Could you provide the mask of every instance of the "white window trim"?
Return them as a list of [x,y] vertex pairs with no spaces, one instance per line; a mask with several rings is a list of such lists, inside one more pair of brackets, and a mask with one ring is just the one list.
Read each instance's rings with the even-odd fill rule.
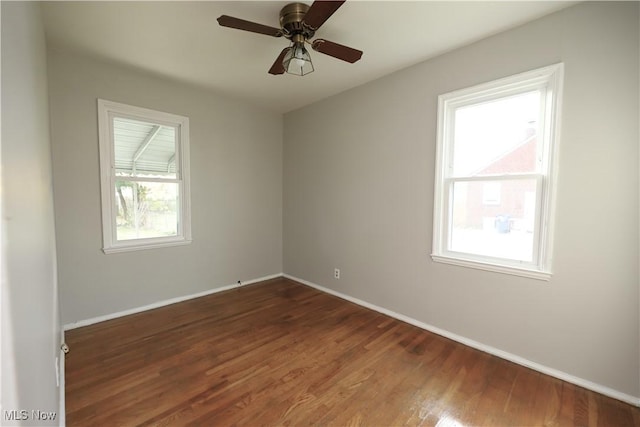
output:
[[[102,214],[103,252],[107,254],[165,247],[190,244],[192,240],[191,233],[191,227],[189,153],[189,118],[182,116],[128,105],[110,101],[98,99],[98,118]],[[145,238],[120,241],[116,239],[114,190],[116,177],[115,172],[115,160],[112,119],[113,116],[123,117],[162,124],[167,126],[178,127],[176,146],[176,162],[179,162],[179,176],[174,181],[179,184],[179,209],[178,214],[179,220],[178,235],[169,237]],[[127,179],[133,181],[138,180],[133,177]],[[147,178],[142,181],[155,181]]]
[[[560,63],[438,96],[438,117],[435,185],[432,259],[437,262],[548,281],[552,275],[552,261],[557,173],[558,143],[560,131],[560,119],[564,65]],[[449,195],[445,189],[453,188],[447,183],[454,179],[448,174],[453,144],[448,140],[452,136],[448,133],[453,124],[453,111],[462,106],[495,99],[545,87],[549,96],[544,96],[546,116],[541,127],[541,133],[544,144],[540,144],[545,152],[541,155],[543,162],[540,173],[532,173],[529,177],[538,179],[539,199],[536,210],[537,231],[541,234],[534,241],[534,263],[521,263],[515,261],[470,255],[447,251],[448,228],[448,211]],[[509,179],[517,175],[496,175],[489,179]],[[450,151],[445,153],[445,146]],[[485,180],[490,177],[481,177]]]

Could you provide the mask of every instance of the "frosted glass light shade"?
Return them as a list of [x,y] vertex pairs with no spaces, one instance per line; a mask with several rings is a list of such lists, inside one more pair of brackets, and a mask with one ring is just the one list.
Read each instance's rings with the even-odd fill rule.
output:
[[283,64],[284,68],[287,73],[302,76],[310,73],[314,71],[313,65],[310,56],[303,43],[296,43],[286,54],[283,60]]

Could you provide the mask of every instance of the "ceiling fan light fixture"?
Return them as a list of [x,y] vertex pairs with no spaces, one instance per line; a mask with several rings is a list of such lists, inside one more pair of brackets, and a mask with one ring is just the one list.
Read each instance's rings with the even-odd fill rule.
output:
[[314,71],[314,68],[309,53],[304,46],[304,42],[295,42],[283,58],[283,67],[287,73],[302,76],[310,73]]
[[309,53],[305,47],[305,43],[310,44],[315,51],[350,63],[360,60],[363,52],[359,50],[323,39],[312,40],[316,32],[347,0],[315,0],[310,6],[304,3],[299,2],[287,4],[280,11],[280,28],[273,27],[222,14],[217,20],[220,26],[276,37],[283,37],[291,41],[290,45],[282,50],[268,71],[272,75],[281,75],[285,73],[301,76],[311,73],[314,69]]

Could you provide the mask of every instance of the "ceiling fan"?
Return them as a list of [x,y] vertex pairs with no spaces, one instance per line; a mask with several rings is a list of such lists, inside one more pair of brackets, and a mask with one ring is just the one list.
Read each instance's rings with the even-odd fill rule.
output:
[[299,75],[304,75],[314,71],[310,56],[303,44],[310,44],[314,50],[350,63],[358,61],[362,55],[362,51],[323,39],[317,39],[310,41],[318,30],[325,22],[346,0],[336,1],[315,0],[310,7],[303,3],[292,3],[283,7],[280,12],[280,29],[225,15],[220,16],[217,20],[221,26],[243,30],[275,37],[284,37],[292,42],[289,46],[283,49],[269,70],[270,74],[277,75],[287,73]]

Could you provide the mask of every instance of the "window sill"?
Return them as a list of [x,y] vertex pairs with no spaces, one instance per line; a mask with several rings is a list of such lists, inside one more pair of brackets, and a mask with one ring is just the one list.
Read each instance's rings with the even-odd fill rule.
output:
[[544,281],[549,281],[552,275],[550,272],[521,268],[510,266],[499,265],[446,256],[431,254],[433,261],[451,265],[455,265],[487,271],[529,278]]
[[103,252],[106,254],[126,252],[167,247],[176,246],[181,246],[191,244],[192,240],[178,240],[176,241],[154,242],[132,244],[107,247],[103,248]]

